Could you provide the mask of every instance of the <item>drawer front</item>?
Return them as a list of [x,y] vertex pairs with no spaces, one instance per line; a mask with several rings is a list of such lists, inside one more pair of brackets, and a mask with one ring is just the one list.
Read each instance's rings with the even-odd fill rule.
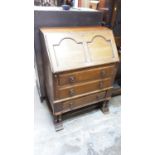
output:
[[85,82],[93,80],[101,79],[109,77],[113,74],[114,68],[115,66],[113,65],[109,65],[111,66],[103,67],[93,68],[85,70],[73,72],[71,73],[63,73],[58,75],[58,79],[59,83],[60,86],[64,85],[80,83],[81,82]]
[[107,79],[92,81],[94,82],[89,82],[82,84],[72,86],[68,87],[63,87],[65,88],[60,87],[58,91],[59,100],[60,99],[71,97],[82,94],[98,90],[100,90],[110,87],[112,85],[112,81],[111,78],[107,78]]
[[103,92],[99,92],[101,93],[97,93],[90,95],[89,95],[75,99],[63,102],[62,104],[63,108],[63,112],[65,112],[76,109],[82,107],[96,103],[104,100],[105,98],[105,94],[107,93]]

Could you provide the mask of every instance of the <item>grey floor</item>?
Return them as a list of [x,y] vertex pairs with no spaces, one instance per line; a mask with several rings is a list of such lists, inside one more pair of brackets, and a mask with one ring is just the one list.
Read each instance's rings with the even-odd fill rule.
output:
[[35,92],[34,107],[34,155],[121,155],[121,122],[120,118],[121,110],[121,97],[119,96],[112,98],[110,102],[110,113],[104,114],[98,109],[77,116],[72,118],[70,118],[64,121],[64,130],[58,131],[60,132],[56,132],[53,123],[52,116],[45,101],[42,103],[40,102],[38,94],[36,87],[35,86],[34,94]]

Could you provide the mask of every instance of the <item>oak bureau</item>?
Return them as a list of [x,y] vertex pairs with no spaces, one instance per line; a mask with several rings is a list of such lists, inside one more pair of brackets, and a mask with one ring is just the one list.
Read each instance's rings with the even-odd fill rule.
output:
[[45,83],[47,98],[52,108],[52,109],[56,130],[59,130],[63,128],[62,123],[62,116],[64,113],[72,111],[76,109],[81,109],[84,107],[100,103],[102,104],[101,110],[104,112],[108,111],[108,102],[111,96],[111,91],[113,83],[117,69],[117,65],[119,61],[118,54],[112,30],[105,27],[99,27],[70,27],[58,28],[40,28],[41,35],[41,39],[43,50],[42,54],[43,54],[44,69]]

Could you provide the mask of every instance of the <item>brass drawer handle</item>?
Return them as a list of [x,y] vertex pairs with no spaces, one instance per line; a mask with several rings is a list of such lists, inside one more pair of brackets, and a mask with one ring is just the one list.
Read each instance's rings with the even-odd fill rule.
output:
[[102,69],[100,74],[102,78],[106,75],[106,72],[103,70]]
[[75,94],[75,93],[74,89],[70,89],[69,92],[69,96],[74,96]]
[[69,79],[69,83],[74,83],[76,80],[75,76],[70,76]]
[[99,83],[99,87],[101,90],[104,86],[104,85],[103,81],[100,81]]

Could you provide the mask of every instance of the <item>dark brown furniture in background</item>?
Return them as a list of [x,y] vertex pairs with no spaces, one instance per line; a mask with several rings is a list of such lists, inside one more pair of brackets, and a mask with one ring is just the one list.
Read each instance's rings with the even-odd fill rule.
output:
[[[99,10],[104,13],[103,20],[103,25],[108,27],[112,29],[114,33],[116,43],[119,53],[120,59],[121,57],[121,0],[100,0],[100,2],[98,6],[98,10]],[[116,76],[115,81],[113,92],[113,96],[116,95],[120,95],[121,93],[121,61],[119,64],[118,71]]]
[[37,6],[55,6],[57,2],[56,0],[34,0],[34,5]]
[[63,128],[62,123],[62,115],[69,112],[89,106],[100,105],[103,112],[108,112],[108,103],[111,97],[113,83],[116,73],[119,60],[118,54],[112,30],[105,27],[76,27],[68,28],[70,27],[62,28],[40,28],[41,33],[42,43],[43,51],[42,49],[43,58],[45,82],[45,87],[47,98],[52,108],[56,130],[59,130]]

